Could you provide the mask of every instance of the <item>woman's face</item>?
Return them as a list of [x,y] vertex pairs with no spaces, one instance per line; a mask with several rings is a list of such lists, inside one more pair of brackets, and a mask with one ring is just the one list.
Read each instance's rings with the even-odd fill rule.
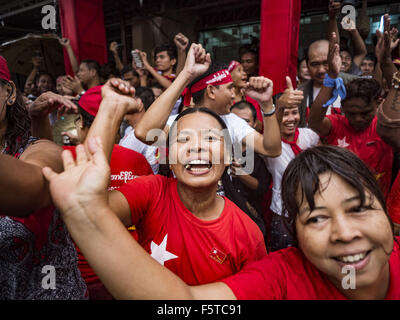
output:
[[245,73],[242,65],[238,65],[231,73],[231,76],[235,87],[240,88],[241,88],[245,87],[247,79],[247,76],[246,71]]
[[284,139],[287,139],[293,136],[294,136],[296,128],[297,128],[300,120],[300,115],[298,109],[298,107],[294,108],[285,108],[283,111],[282,120],[280,123],[280,128],[281,134]]
[[185,116],[178,120],[175,129],[170,134],[170,138],[169,161],[172,169],[179,183],[194,188],[211,188],[216,186],[222,175],[225,168],[224,159],[228,159],[228,156],[224,157],[225,148],[224,139],[222,128],[218,121],[210,115],[202,112],[196,112]]
[[[360,208],[360,200],[358,192],[340,177],[335,174],[325,173],[320,176],[321,186],[320,191],[314,195],[315,207],[311,213],[306,199],[300,204],[299,214],[296,219],[296,227],[299,247],[312,264],[328,276],[338,289],[342,288],[342,280],[348,273],[349,268],[355,271],[355,284],[357,289],[367,288],[373,285],[388,285],[381,279],[389,275],[388,260],[393,247],[393,236],[389,220],[376,197],[369,192],[365,191],[366,199],[364,206]],[[301,201],[300,189],[296,196]]]
[[298,75],[299,79],[304,80],[310,80],[311,78],[307,64],[305,59],[301,61],[299,68]]

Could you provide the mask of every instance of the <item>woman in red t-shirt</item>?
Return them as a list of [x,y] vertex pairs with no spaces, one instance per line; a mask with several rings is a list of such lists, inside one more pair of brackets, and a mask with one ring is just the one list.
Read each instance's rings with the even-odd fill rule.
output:
[[[386,212],[384,199],[375,179],[363,162],[348,150],[331,146],[321,146],[305,150],[290,163],[284,175],[282,185],[282,198],[289,217],[288,221],[297,241],[297,247],[280,250],[259,261],[250,263],[237,273],[223,281],[201,286],[188,286],[172,273],[155,262],[129,235],[108,206],[104,190],[106,175],[101,172],[108,165],[96,141],[91,141],[94,160],[88,162],[81,149],[81,160],[77,166],[64,156],[67,172],[58,176],[46,169],[45,174],[49,180],[53,197],[62,209],[64,219],[71,233],[104,283],[116,298],[153,299],[373,299],[400,299],[400,253],[398,240],[393,238],[392,224]],[[177,173],[178,180],[185,169],[181,168]],[[75,181],[74,173],[82,179],[79,183]],[[199,184],[205,183],[203,179],[193,179]],[[72,187],[67,197],[64,189]]]

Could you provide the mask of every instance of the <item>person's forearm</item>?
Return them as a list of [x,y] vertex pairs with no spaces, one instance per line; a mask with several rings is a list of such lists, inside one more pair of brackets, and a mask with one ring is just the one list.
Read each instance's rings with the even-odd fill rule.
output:
[[99,109],[94,121],[91,126],[87,136],[84,143],[86,149],[88,142],[91,137],[100,137],[102,142],[104,152],[109,162],[110,161],[112,152],[115,142],[115,140],[125,113],[125,109],[116,101],[106,99],[102,99]]
[[[267,117],[264,116],[263,125],[264,123],[263,142],[264,152],[261,154],[267,155],[271,157],[275,157],[281,155],[281,138],[279,125],[276,116],[276,112],[274,115]],[[260,106],[264,112],[268,112],[272,110],[273,103],[271,98],[271,101],[266,103],[265,106],[260,102]],[[259,150],[254,150],[257,152]]]
[[321,134],[322,133],[322,129],[323,121],[325,117],[328,107],[323,107],[323,106],[332,96],[333,88],[328,88],[324,86],[323,85],[320,92],[314,101],[311,107],[309,116],[308,120],[310,128],[317,132]]
[[62,216],[73,239],[82,252],[89,263],[113,297],[117,299],[149,299],[156,300],[161,299],[165,300],[174,299],[193,299],[190,289],[185,283],[169,270],[161,265],[154,259],[135,241],[109,207],[94,205],[89,208],[83,207],[81,212],[75,212]]
[[374,69],[373,75],[372,75],[375,80],[382,86],[382,82],[383,76],[382,70],[379,63],[377,63]]
[[71,45],[68,45],[66,49],[68,54],[72,69],[74,73],[74,77],[78,72],[79,68],[79,65],[74,52]]
[[155,100],[148,110],[145,113],[142,119],[137,125],[135,129],[135,136],[144,143],[150,144],[154,143],[151,141],[147,141],[147,135],[151,129],[158,129],[163,130],[165,126],[169,116],[176,102],[180,96],[185,87],[190,83],[190,76],[183,71],[180,74],[166,91],[163,92],[159,98]]
[[169,88],[172,83],[172,82],[167,79],[156,71],[153,67],[149,66],[146,67],[146,68],[149,72],[158,82],[161,86],[165,88]]
[[25,84],[26,86],[26,83],[33,83],[38,72],[38,69],[35,67],[34,67],[28,77]]
[[364,42],[359,33],[357,29],[354,29],[350,31],[350,32],[352,36],[352,40],[354,45],[354,60],[353,58],[354,63],[358,66],[360,66],[362,61],[367,54],[368,53]]
[[33,136],[42,139],[46,139],[52,141],[53,141],[52,127],[51,127],[48,115],[44,117],[31,117],[31,132]]
[[51,202],[47,183],[43,177],[40,167],[14,158],[8,155],[0,154],[0,194],[1,214],[20,217],[26,217],[38,209],[50,204]]
[[186,58],[186,51],[180,50],[178,50],[177,56],[177,60],[176,75],[178,76],[183,69],[185,64]]
[[395,73],[398,71],[396,67],[390,58],[386,58],[384,61],[380,61],[379,63],[381,67],[383,75],[389,85],[391,84],[394,73]]
[[115,60],[116,68],[121,72],[123,68],[123,65],[121,60],[117,52],[113,52],[114,60]]
[[338,43],[340,43],[340,37],[338,29],[337,21],[336,16],[334,17],[329,17],[328,26],[328,40],[329,42],[332,36],[332,33],[335,32],[336,34],[337,40],[338,38]]

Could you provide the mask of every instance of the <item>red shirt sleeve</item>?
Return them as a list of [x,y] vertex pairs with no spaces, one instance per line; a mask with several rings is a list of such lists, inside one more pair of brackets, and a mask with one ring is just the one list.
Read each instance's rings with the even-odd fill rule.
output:
[[162,191],[162,186],[165,182],[166,178],[158,175],[151,175],[147,176],[139,177],[127,183],[117,190],[124,195],[128,202],[130,208],[132,221],[132,225],[137,225],[138,223],[157,201]]
[[343,130],[343,126],[344,120],[348,120],[342,115],[331,114],[326,116],[330,121],[331,123],[331,129],[329,135],[326,136],[328,144],[334,144],[334,142]]
[[399,173],[393,185],[387,201],[387,206],[389,214],[393,222],[397,224],[400,224],[400,173]]

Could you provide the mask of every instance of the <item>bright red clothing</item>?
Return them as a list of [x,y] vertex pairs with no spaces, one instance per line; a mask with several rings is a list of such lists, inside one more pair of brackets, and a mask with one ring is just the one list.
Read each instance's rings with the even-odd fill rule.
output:
[[[118,145],[114,145],[113,151],[111,156],[110,165],[111,180],[109,190],[118,189],[126,183],[138,177],[138,176],[153,175],[153,171],[144,156],[130,149],[125,148]],[[78,254],[78,262],[81,273],[87,284],[92,284],[100,281],[99,279],[82,254],[78,247],[76,247]],[[70,150],[75,158],[76,157],[75,146],[62,146],[66,150]],[[137,239],[136,231],[132,235]]]
[[387,200],[387,208],[390,216],[393,222],[397,224],[400,224],[400,173],[399,173],[393,185],[390,193]]
[[[340,300],[347,299],[332,283],[325,274],[321,273],[303,254],[299,249],[291,247],[270,253],[267,257],[260,261],[254,262],[248,265],[237,274],[228,278],[223,280],[231,289],[237,298],[243,300],[314,300],[318,299],[323,300]],[[400,237],[394,241],[394,248],[389,261],[390,269],[390,285],[385,299],[390,300],[396,300],[400,299],[400,252],[399,243]]]
[[161,264],[167,267],[189,285],[197,285],[212,282],[229,276],[237,272],[250,261],[257,260],[267,255],[262,233],[254,222],[234,204],[228,199],[224,197],[225,203],[224,209],[219,218],[208,221],[201,220],[191,213],[180,200],[177,189],[177,179],[157,175],[155,176],[142,177],[125,185],[118,190],[125,196],[130,206],[132,217],[132,223],[136,225],[139,236],[139,243]]
[[385,143],[376,132],[377,118],[375,117],[368,128],[361,132],[355,131],[350,125],[347,119],[344,115],[328,115],[327,117],[331,122],[332,126],[331,131],[327,137],[327,142],[330,144],[346,148],[352,151],[371,168],[386,198],[390,189],[391,177],[392,173],[393,153],[392,147]]

